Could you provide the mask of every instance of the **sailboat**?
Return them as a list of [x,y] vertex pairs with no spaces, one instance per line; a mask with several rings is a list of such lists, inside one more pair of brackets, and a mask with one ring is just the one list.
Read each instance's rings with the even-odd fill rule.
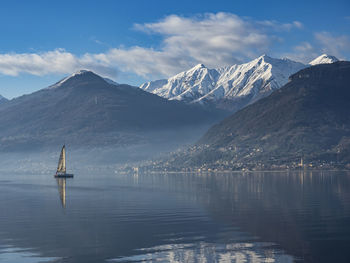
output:
[[71,178],[75,175],[66,173],[66,154],[65,145],[63,145],[60,155],[57,169],[56,174],[54,176],[57,178]]

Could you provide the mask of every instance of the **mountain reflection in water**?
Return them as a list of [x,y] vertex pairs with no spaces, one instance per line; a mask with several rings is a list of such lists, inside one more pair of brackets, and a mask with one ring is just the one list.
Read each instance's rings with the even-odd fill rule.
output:
[[60,259],[56,258],[46,258],[34,253],[29,249],[23,249],[6,246],[2,247],[1,245],[0,247],[0,262],[13,263],[35,263],[56,262]]
[[233,262],[239,263],[248,262],[260,263],[265,262],[281,262],[285,263],[294,262],[291,256],[282,254],[277,250],[267,244],[261,243],[244,243],[220,244],[200,242],[196,244],[171,244],[153,247],[146,249],[141,249],[137,252],[144,253],[142,254],[114,259],[110,260],[110,262],[176,262],[216,262],[220,263]]
[[[27,248],[37,257],[48,258],[55,258],[55,262],[149,262],[153,261],[162,262],[292,262],[296,260],[303,262],[347,262],[350,257],[348,246],[350,239],[350,174],[346,172],[292,172],[241,173],[200,175],[192,174],[153,174],[125,175],[102,173],[95,175],[81,172],[81,176],[78,176],[67,185],[62,182],[53,182],[52,177],[36,175],[2,175],[0,187],[0,216],[0,246]],[[57,184],[63,206],[65,206],[65,192],[69,191],[69,206],[62,210],[57,199]],[[0,250],[0,258],[5,253]]]

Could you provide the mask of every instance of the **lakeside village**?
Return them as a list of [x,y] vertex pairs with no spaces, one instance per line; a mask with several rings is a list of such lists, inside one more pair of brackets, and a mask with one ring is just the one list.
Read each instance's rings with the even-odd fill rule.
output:
[[[350,170],[350,163],[345,163],[331,160],[327,162],[323,160],[308,160],[302,156],[291,160],[274,157],[271,157],[262,161],[261,158],[254,158],[255,154],[260,152],[260,157],[263,152],[259,149],[253,149],[253,151],[245,156],[248,161],[239,161],[236,154],[232,156],[226,155],[225,157],[214,162],[209,162],[198,161],[197,165],[195,161],[187,162],[187,160],[199,160],[195,155],[200,147],[203,151],[203,146],[192,146],[189,149],[171,153],[168,157],[161,160],[156,160],[148,161],[136,166],[127,165],[121,169],[125,172],[131,172],[135,173],[142,172],[164,172],[168,173],[175,172],[196,173],[221,172],[244,171],[290,170],[298,170],[302,169],[307,170]],[[232,153],[232,147],[228,147],[227,149],[219,149],[220,152],[229,151]]]

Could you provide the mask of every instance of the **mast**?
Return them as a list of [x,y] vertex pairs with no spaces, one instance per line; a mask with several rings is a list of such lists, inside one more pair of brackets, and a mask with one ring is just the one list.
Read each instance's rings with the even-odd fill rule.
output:
[[57,171],[56,173],[61,173],[65,174],[66,172],[66,158],[65,145],[63,145],[59,159]]

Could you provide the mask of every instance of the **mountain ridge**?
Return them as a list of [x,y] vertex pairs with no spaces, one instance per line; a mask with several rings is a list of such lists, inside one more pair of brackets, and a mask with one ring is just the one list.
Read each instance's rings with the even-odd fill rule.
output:
[[181,102],[169,101],[154,94],[149,93],[135,87],[124,84],[117,85],[108,83],[104,78],[90,71],[79,71],[67,77],[48,87],[26,95],[21,96],[0,104],[0,150],[28,148],[59,144],[64,141],[71,144],[80,145],[126,145],[147,140],[144,135],[149,132],[199,125],[206,125],[215,121],[221,113],[211,111],[200,107],[188,105]]
[[[215,69],[206,68],[203,64],[199,64],[188,70],[175,75],[172,78],[146,82],[139,87],[144,90],[158,95],[171,100],[179,100],[189,103],[210,104],[214,104],[219,108],[235,111],[240,109],[268,95],[288,82],[288,78],[291,74],[311,65],[297,62],[285,58],[281,59],[272,58],[266,55],[263,55],[247,63],[234,65]],[[321,64],[330,62],[324,57],[328,55],[322,55],[314,60]],[[327,57],[337,59],[331,55]]]
[[350,79],[350,62],[341,61],[330,64],[323,64],[306,68],[292,75],[289,82],[280,89],[275,91],[270,95],[244,108],[211,127],[203,137],[194,146],[167,159],[165,164],[160,162],[157,167],[172,169],[178,167],[184,168],[193,167],[203,169],[244,169],[297,168],[302,157],[305,163],[318,168],[337,167],[337,165],[350,168],[350,91],[349,87]]

